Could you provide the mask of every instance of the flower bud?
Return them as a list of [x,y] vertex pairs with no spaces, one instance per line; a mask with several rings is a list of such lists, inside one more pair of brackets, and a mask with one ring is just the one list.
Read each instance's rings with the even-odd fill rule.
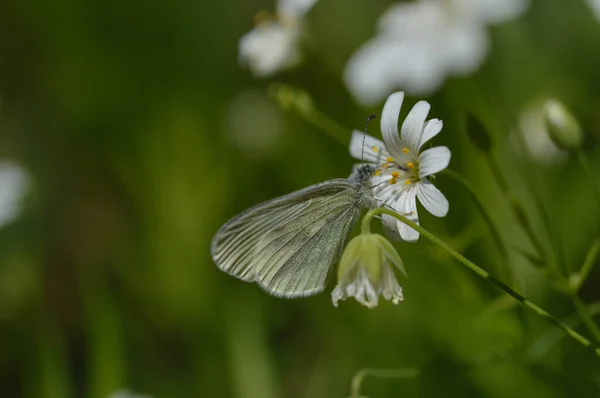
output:
[[332,300],[335,307],[339,301],[353,296],[358,301],[369,308],[377,306],[380,295],[396,304],[403,299],[402,290],[395,277],[391,264],[398,268],[402,273],[406,274],[401,258],[391,243],[381,235],[375,234],[361,234],[349,242],[342,255],[338,269],[338,284],[332,292]]
[[575,150],[581,147],[583,140],[583,133],[577,120],[567,108],[557,99],[551,98],[546,101],[543,106],[543,113],[545,122],[550,136],[554,143],[560,148],[567,150]]

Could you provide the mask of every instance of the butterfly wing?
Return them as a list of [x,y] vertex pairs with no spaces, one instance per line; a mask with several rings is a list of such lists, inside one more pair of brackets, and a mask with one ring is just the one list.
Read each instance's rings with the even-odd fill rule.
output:
[[332,265],[338,261],[345,243],[355,223],[360,215],[361,207],[356,182],[345,179],[337,179],[324,182],[260,204],[241,213],[222,226],[213,239],[211,249],[213,260],[220,269],[244,281],[255,282],[269,293],[280,297],[293,298],[315,294],[323,290],[327,275]]

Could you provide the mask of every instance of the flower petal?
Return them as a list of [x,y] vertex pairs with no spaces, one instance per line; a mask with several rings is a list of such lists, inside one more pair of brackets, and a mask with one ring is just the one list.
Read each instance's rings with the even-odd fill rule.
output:
[[439,217],[444,217],[448,213],[449,207],[449,202],[442,192],[429,181],[426,179],[422,179],[417,188],[417,197],[425,209],[433,215]]
[[444,169],[448,166],[451,156],[450,150],[446,147],[433,147],[422,152],[419,156],[419,177],[423,178],[436,173]]
[[[416,204],[416,194],[417,190],[415,186],[411,185],[401,191],[395,201],[396,202],[389,204],[393,209],[406,217],[410,220],[418,224],[418,216]],[[388,225],[391,226],[398,231],[402,239],[408,242],[412,242],[418,240],[419,236],[418,232],[402,222],[388,215],[383,214],[382,220]]]
[[386,300],[391,300],[394,304],[398,304],[398,302],[403,300],[402,288],[399,285],[396,278],[394,273],[388,265],[384,265],[382,271],[382,279],[380,283],[380,287],[381,293]]
[[401,128],[402,136],[401,135],[402,140],[408,148],[408,149],[417,153],[418,151],[418,147],[421,137],[425,120],[430,109],[429,103],[425,101],[419,101],[411,110],[407,116]]
[[[356,159],[362,160],[364,155],[364,161],[380,164],[381,160],[389,156],[384,143],[380,140],[368,135],[365,136],[364,132],[355,129],[352,133],[351,141],[349,147],[350,155]],[[363,151],[363,138],[364,140],[364,154]],[[374,147],[378,148],[376,153]]]
[[443,122],[438,119],[431,119],[424,124],[423,132],[420,138],[418,146],[419,151],[423,145],[438,134],[439,134],[443,127]]
[[401,107],[403,102],[404,96],[404,92],[395,92],[388,97],[384,105],[382,112],[380,125],[383,138],[390,153],[396,156],[402,153],[403,144],[400,139],[398,128],[398,121]]

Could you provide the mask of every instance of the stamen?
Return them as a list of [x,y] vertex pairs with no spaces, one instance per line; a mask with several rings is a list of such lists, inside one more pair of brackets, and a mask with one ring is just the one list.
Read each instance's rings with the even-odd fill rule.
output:
[[387,157],[386,160],[386,162],[393,163],[395,162],[394,158],[390,157]]
[[410,150],[406,147],[403,148],[403,153],[404,153],[406,154],[410,152]]
[[406,164],[409,169],[411,169],[415,167],[414,163],[412,162],[407,162]]
[[390,185],[391,183],[392,185],[397,183],[397,180],[395,178],[391,178],[389,181]]
[[391,176],[394,178],[398,178],[400,175],[400,173],[396,171],[395,171],[391,173]]
[[412,183],[410,179],[406,179],[405,181],[405,185],[410,185]]
[[379,152],[379,148],[377,146],[373,146],[372,148],[373,152],[377,153]]
[[381,174],[381,170],[379,169],[378,169],[374,172],[374,176],[379,176]]
[[390,167],[392,166],[388,163],[386,163],[381,166],[381,167],[385,169],[389,168]]

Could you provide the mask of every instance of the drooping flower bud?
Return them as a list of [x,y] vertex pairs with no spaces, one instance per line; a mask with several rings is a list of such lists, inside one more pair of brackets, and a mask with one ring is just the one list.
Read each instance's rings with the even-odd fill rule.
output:
[[406,275],[402,261],[392,244],[382,236],[377,234],[361,234],[349,242],[342,255],[338,270],[338,283],[332,293],[333,306],[337,306],[339,300],[344,300],[349,297],[354,297],[360,303],[369,308],[377,307],[380,295],[396,304],[403,299],[402,290],[397,281],[391,265],[397,267],[402,273]]

